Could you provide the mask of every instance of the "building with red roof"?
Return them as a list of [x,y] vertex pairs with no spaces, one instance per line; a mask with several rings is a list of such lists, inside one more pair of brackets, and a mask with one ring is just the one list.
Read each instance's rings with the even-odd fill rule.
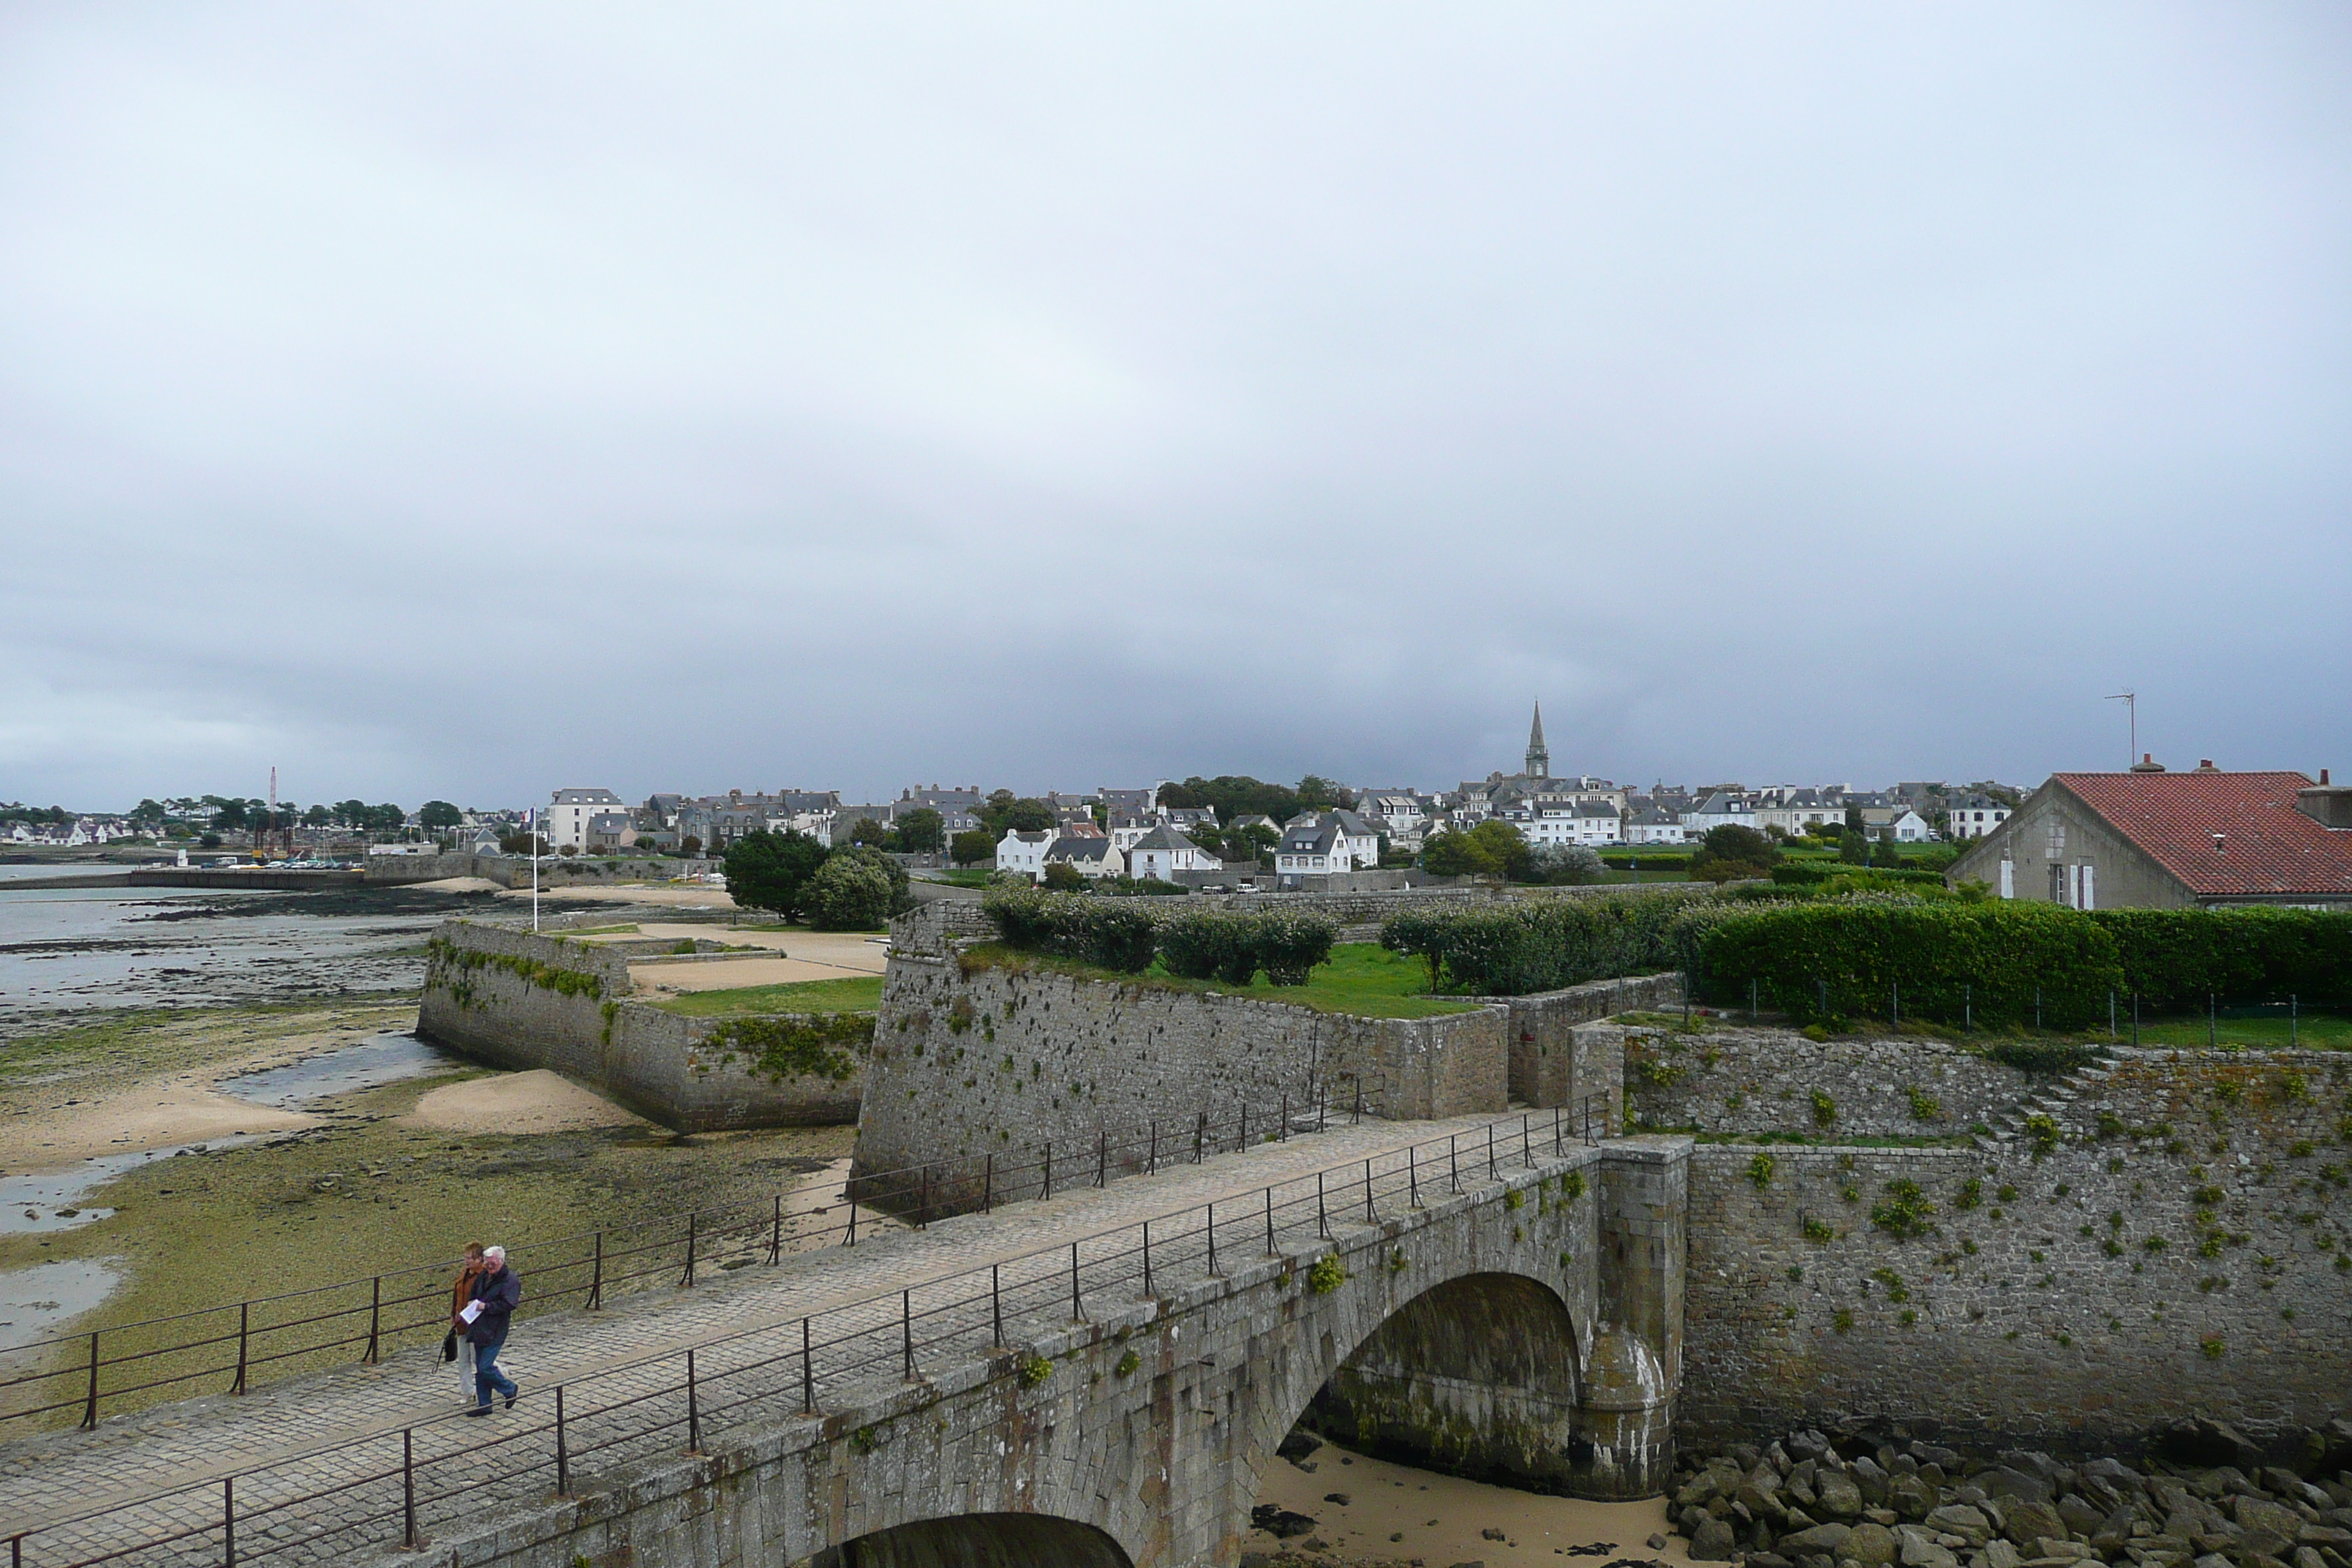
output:
[[2147,759],[2126,773],[2056,773],[2012,816],[1952,864],[1947,881],[1980,880],[2004,898],[2050,901],[2075,908],[2299,907],[2352,910],[2352,786],[2332,786],[2324,769],[2316,784],[2301,772],[2224,772],[2207,761],[2192,771],[2173,773]]

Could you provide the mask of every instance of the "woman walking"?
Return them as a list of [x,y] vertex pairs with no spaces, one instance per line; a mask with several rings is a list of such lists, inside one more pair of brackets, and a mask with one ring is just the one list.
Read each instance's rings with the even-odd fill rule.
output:
[[467,1325],[460,1316],[474,1296],[474,1285],[486,1269],[483,1243],[468,1242],[463,1249],[463,1267],[454,1284],[450,1334],[445,1342],[444,1360],[453,1359],[461,1383],[461,1402],[472,1405],[477,1400],[475,1348],[470,1340]]

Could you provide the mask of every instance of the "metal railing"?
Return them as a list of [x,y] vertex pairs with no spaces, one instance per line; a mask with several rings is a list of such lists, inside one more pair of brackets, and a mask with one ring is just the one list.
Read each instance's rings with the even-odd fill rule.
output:
[[487,1436],[457,1426],[458,1414],[334,1444],[205,1482],[79,1513],[7,1536],[10,1568],[96,1568],[100,1563],[230,1568],[256,1562],[341,1563],[368,1549],[424,1547],[431,1526],[467,1519],[481,1507],[533,1506],[576,1493],[587,1470],[703,1450],[711,1434],[751,1422],[818,1416],[823,1395],[878,1376],[919,1383],[927,1362],[985,1356],[1029,1384],[1041,1360],[1021,1353],[1020,1319],[1045,1331],[1083,1322],[1116,1300],[1159,1300],[1157,1287],[1179,1277],[1221,1278],[1221,1258],[1280,1257],[1285,1240],[1329,1241],[1336,1226],[1424,1207],[1427,1200],[1611,1135],[1594,1121],[1594,1095],[1576,1107],[1490,1121],[1475,1135],[1452,1134],[1268,1184],[1238,1200],[1220,1200],[821,1311],[632,1360],[521,1397],[525,1415]]
[[[980,1156],[848,1175],[836,1189],[801,1185],[761,1200],[665,1214],[643,1221],[509,1247],[510,1263],[530,1281],[530,1317],[572,1305],[598,1310],[611,1296],[670,1282],[689,1287],[709,1267],[736,1268],[836,1243],[856,1246],[861,1228],[916,1226],[961,1212],[1137,1172],[1325,1125],[1331,1115],[1379,1114],[1379,1084],[1341,1074],[1336,1085],[1310,1084],[1296,1103],[1286,1095],[1254,1108],[1245,1099],[1217,1113],[1204,1109],[1180,1122],[1154,1119],[1115,1133],[1104,1127],[1080,1146],[1024,1161]],[[451,1326],[452,1264],[445,1261],[35,1342],[7,1352],[8,1362],[47,1366],[0,1378],[0,1431],[74,1423],[91,1429],[105,1414],[206,1393],[243,1394],[262,1381],[351,1363],[372,1364],[394,1349],[436,1342]]]

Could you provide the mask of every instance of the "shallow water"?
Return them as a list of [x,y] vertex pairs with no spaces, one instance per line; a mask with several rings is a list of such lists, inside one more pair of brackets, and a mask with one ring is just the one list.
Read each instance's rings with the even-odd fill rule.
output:
[[101,1304],[123,1281],[121,1271],[107,1262],[93,1260],[62,1260],[0,1273],[0,1354],[54,1337],[69,1320]]
[[280,1109],[295,1109],[309,1102],[407,1079],[428,1076],[459,1064],[459,1058],[410,1034],[389,1034],[280,1067],[218,1080],[214,1087],[221,1092],[257,1104]]
[[71,1167],[22,1174],[0,1176],[0,1234],[49,1233],[80,1226],[113,1215],[112,1208],[83,1206],[83,1199],[95,1189],[131,1170],[163,1159],[229,1149],[261,1141],[262,1134],[235,1134],[195,1143],[91,1158]]

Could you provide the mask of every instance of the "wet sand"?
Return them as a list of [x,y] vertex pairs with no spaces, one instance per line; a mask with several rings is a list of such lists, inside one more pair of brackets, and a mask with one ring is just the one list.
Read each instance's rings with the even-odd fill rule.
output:
[[540,1133],[604,1127],[633,1127],[659,1131],[634,1114],[550,1070],[539,1069],[478,1078],[430,1089],[401,1121],[405,1124],[446,1131],[485,1133]]
[[[1685,1539],[1669,1535],[1663,1548],[1651,1549],[1645,1542],[1667,1529],[1665,1499],[1614,1504],[1542,1496],[1387,1463],[1326,1444],[1304,1460],[1313,1470],[1277,1459],[1262,1478],[1259,1501],[1316,1519],[1316,1531],[1284,1542],[1263,1531],[1252,1531],[1244,1548],[1286,1563],[1368,1565],[1420,1562],[1433,1568],[1481,1561],[1489,1568],[1516,1568],[1590,1556],[1593,1568],[1627,1559],[1680,1567],[1689,1563]],[[1326,1500],[1334,1492],[1349,1499],[1346,1505]],[[1481,1535],[1487,1529],[1503,1532],[1500,1541]],[[1309,1542],[1324,1542],[1325,1550],[1309,1550]]]

